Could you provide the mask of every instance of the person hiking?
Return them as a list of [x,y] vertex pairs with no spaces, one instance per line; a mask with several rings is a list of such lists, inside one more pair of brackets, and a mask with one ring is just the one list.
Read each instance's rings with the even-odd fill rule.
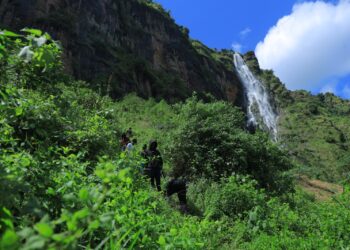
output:
[[125,151],[127,146],[130,141],[129,137],[125,134],[127,133],[123,133],[121,136],[120,142],[121,150],[124,151]]
[[168,197],[169,197],[174,194],[177,193],[180,204],[180,209],[183,213],[187,213],[188,212],[187,203],[187,191],[186,180],[177,178],[173,178],[167,183],[166,187],[166,191],[165,195]]
[[152,140],[149,145],[148,155],[149,163],[148,161],[148,166],[146,167],[146,171],[149,171],[149,176],[151,180],[151,184],[154,188],[156,186],[158,191],[161,191],[161,174],[163,165],[163,161],[160,153],[157,148],[158,144],[156,140]]
[[129,152],[133,151],[134,147],[137,143],[137,139],[135,137],[133,140],[126,145],[126,150]]
[[131,126],[126,132],[126,136],[130,138],[133,137],[133,132]]

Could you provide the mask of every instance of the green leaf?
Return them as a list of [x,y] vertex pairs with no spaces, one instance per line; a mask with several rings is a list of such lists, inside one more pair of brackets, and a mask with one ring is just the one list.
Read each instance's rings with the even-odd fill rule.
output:
[[33,29],[25,28],[20,31],[22,31],[36,36],[40,36],[42,35],[42,31],[37,29]]
[[66,234],[61,233],[59,234],[54,234],[52,237],[52,238],[54,241],[58,241],[59,242],[64,240],[66,236],[64,235]]
[[4,234],[0,241],[0,249],[13,249],[18,241],[18,237],[15,232],[11,230],[7,230]]
[[16,115],[17,116],[21,116],[23,113],[23,108],[21,107],[16,107],[15,111]]
[[73,231],[77,230],[77,223],[74,221],[67,221],[67,227],[69,231]]
[[51,36],[47,33],[44,34],[45,38],[49,41],[52,40]]
[[5,214],[10,217],[12,217],[12,215],[10,211],[11,210],[6,209],[8,208],[3,207],[2,209]]
[[13,32],[5,30],[4,30],[0,32],[0,36],[1,35],[8,37],[22,37],[22,36]]
[[121,170],[118,172],[118,177],[121,181],[126,182],[127,178],[127,175],[130,171],[130,169],[126,168]]
[[51,226],[49,224],[45,223],[40,223],[36,224],[34,228],[39,232],[39,234],[45,237],[51,237],[53,234],[53,230]]
[[55,195],[56,194],[55,190],[51,187],[49,187],[46,192],[47,194],[51,195]]
[[166,241],[164,237],[164,236],[161,235],[158,240],[158,244],[161,246],[165,246],[166,245]]
[[13,230],[14,228],[12,221],[8,219],[1,219],[0,221],[8,228]]
[[84,188],[79,191],[79,196],[82,201],[87,201],[89,197],[89,193],[87,189]]
[[177,234],[177,229],[173,228],[170,230],[170,233],[172,236],[176,236]]
[[100,225],[99,221],[98,220],[94,220],[94,221],[90,223],[88,228],[90,228],[88,229],[92,231],[98,229]]
[[80,219],[82,219],[88,216],[89,214],[89,210],[86,208],[84,208],[74,213],[73,217],[75,220]]
[[21,158],[21,164],[23,167],[27,167],[30,166],[31,162],[30,159],[25,157],[26,158]]

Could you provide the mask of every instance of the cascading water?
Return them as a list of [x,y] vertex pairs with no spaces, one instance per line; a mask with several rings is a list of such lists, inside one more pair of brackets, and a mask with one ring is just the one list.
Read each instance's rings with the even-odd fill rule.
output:
[[274,140],[277,141],[277,121],[278,117],[271,105],[270,100],[269,94],[264,86],[253,74],[245,63],[242,57],[238,53],[234,53],[234,63],[235,67],[240,79],[244,86],[246,94],[247,100],[247,113],[248,119],[247,123],[248,127],[252,126],[256,127],[258,126],[267,128],[271,134]]

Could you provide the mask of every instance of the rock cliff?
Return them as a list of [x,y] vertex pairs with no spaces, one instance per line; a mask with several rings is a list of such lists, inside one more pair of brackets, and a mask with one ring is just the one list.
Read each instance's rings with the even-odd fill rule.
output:
[[243,93],[238,78],[232,69],[234,65],[226,62],[231,60],[231,53],[212,50],[189,38],[187,29],[177,25],[167,12],[158,5],[149,1],[131,0],[0,0],[0,28],[10,28],[16,30],[26,27],[39,28],[49,32],[56,39],[61,41],[65,51],[64,59],[67,70],[73,74],[77,79],[82,79],[92,83],[95,88],[116,98],[130,92],[135,92],[144,97],[164,98],[170,101],[179,100],[191,95],[194,90],[200,95],[209,93],[218,98],[240,105]]

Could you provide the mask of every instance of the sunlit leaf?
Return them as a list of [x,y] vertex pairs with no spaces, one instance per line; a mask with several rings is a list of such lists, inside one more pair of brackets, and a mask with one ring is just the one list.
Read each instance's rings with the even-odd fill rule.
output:
[[164,237],[164,236],[161,235],[158,240],[158,244],[161,246],[165,246],[166,245],[166,241]]
[[89,197],[89,193],[87,189],[81,189],[79,192],[79,196],[81,200],[86,201],[87,201]]
[[86,218],[89,214],[89,210],[85,208],[83,209],[82,209],[74,213],[73,218],[76,219],[81,219]]
[[17,116],[21,116],[23,113],[23,108],[21,107],[16,107],[15,111],[16,115]]
[[39,234],[45,237],[51,237],[53,233],[53,229],[52,228],[49,224],[45,223],[40,223],[36,224],[34,228],[39,232]]
[[31,162],[30,159],[29,159],[25,157],[21,159],[21,164],[23,167],[27,167],[30,166]]
[[20,30],[22,31],[36,36],[40,36],[42,35],[42,31],[37,29],[23,28],[25,29]]
[[4,30],[0,32],[0,36],[1,35],[8,37],[22,37],[22,36],[13,32],[6,30]]
[[18,240],[18,237],[15,232],[11,230],[7,230],[2,237],[0,241],[0,249],[14,249],[14,247],[16,244]]

